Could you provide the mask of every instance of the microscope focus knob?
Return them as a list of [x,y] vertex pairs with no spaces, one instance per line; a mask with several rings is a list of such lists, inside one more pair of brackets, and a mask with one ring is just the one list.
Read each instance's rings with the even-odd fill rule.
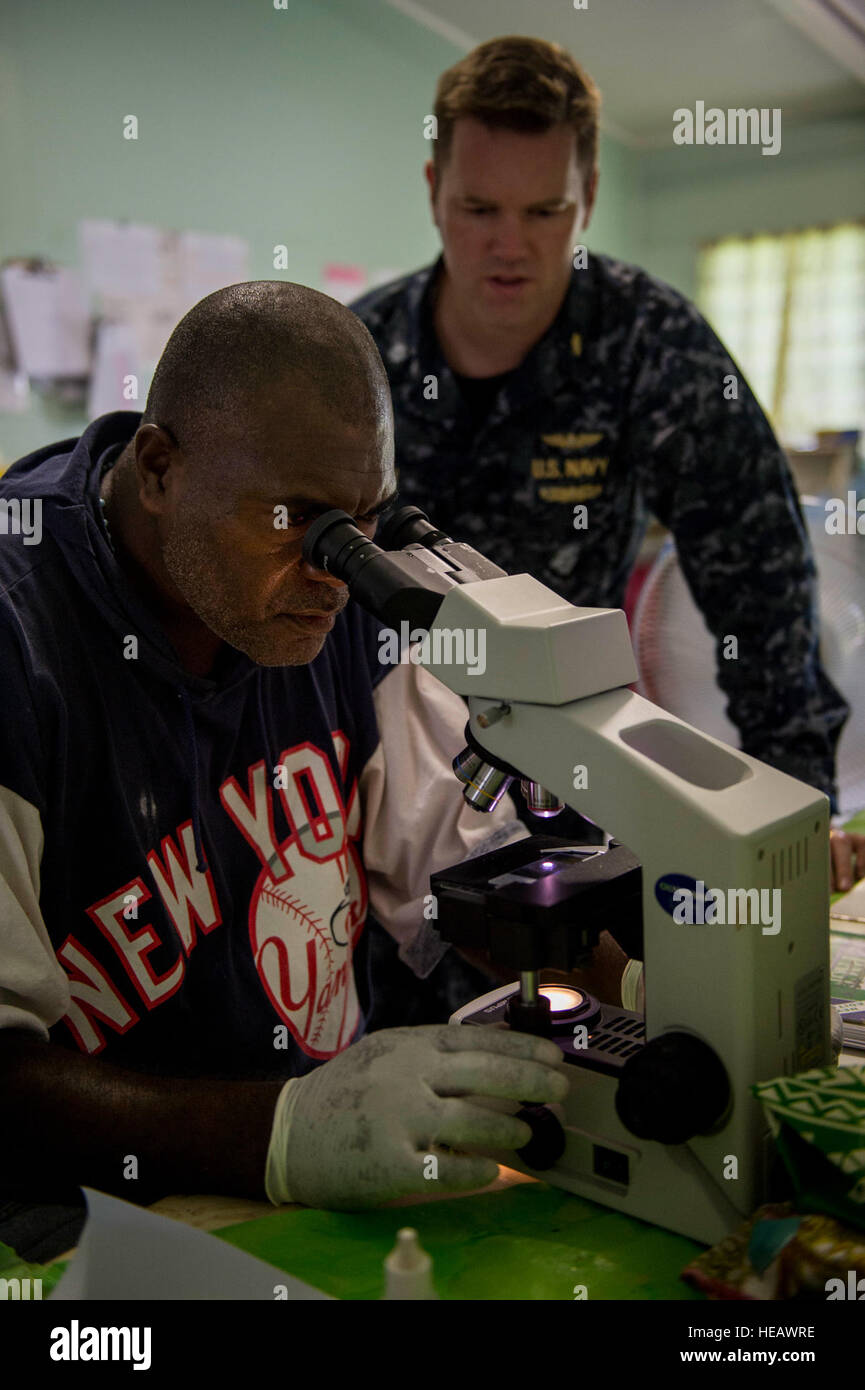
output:
[[553,1111],[543,1104],[525,1104],[515,1116],[526,1122],[531,1130],[533,1136],[526,1145],[516,1152],[528,1167],[540,1171],[551,1168],[565,1152],[566,1138],[562,1125]]
[[616,1111],[623,1125],[635,1136],[668,1144],[678,1144],[717,1128],[730,1106],[731,1088],[725,1068],[716,1053],[707,1043],[688,1033],[671,1031],[653,1038],[623,1066],[615,1100]]

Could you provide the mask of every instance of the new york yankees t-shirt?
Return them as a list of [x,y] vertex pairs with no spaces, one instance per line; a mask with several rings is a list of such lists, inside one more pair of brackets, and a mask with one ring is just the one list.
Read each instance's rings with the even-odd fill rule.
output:
[[119,568],[99,517],[100,472],[135,434],[141,416],[118,411],[95,420],[80,438],[49,446],[15,463],[0,481],[9,516],[42,513],[39,543],[9,527],[0,544],[0,1026],[30,1029],[59,1045],[155,1074],[264,1078],[299,1075],[341,1051],[364,1032],[374,986],[366,966],[369,914],[398,941],[401,958],[421,977],[430,972],[445,950],[423,910],[431,872],[522,834],[508,798],[492,817],[478,817],[463,802],[449,763],[462,744],[464,703],[415,664],[380,665],[377,622],[350,601],[316,659],[304,667],[262,667],[228,646],[208,678],[186,672],[159,622]]

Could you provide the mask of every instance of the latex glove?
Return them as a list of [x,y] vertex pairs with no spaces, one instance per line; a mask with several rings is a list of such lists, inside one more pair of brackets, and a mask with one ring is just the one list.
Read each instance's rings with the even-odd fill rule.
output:
[[431,1179],[424,1177],[425,1155],[435,1154],[438,1167],[437,1190],[458,1192],[483,1187],[497,1177],[497,1162],[480,1156],[442,1152],[442,1148],[519,1149],[532,1137],[526,1122],[484,1107],[486,1097],[540,1103],[563,1101],[569,1088],[561,1051],[550,1040],[495,1028],[443,1024],[383,1030],[364,1038],[311,1073],[288,1081],[277,1099],[266,1163],[265,1188],[273,1204],[296,1201],[312,1206],[352,1210],[373,1206],[395,1197],[431,1191]]

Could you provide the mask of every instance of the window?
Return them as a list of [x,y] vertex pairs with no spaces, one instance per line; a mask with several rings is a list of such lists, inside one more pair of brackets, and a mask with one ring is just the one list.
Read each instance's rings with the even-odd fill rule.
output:
[[698,305],[741,368],[780,437],[786,444],[806,446],[818,431],[865,431],[865,225],[847,223],[828,228],[816,228],[773,236],[726,238],[702,249],[699,264]]

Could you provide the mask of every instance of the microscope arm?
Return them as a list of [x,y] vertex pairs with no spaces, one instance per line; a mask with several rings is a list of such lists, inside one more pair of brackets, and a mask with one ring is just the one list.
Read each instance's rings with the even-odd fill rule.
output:
[[[483,629],[486,633],[487,671],[477,676],[467,666],[430,662],[427,669],[469,702],[473,738],[496,760],[504,760],[610,831],[636,855],[643,865],[644,947],[647,988],[647,1035],[686,1025],[707,1029],[703,995],[710,981],[718,1009],[714,1043],[730,1054],[729,1032],[754,973],[764,974],[768,957],[792,954],[792,939],[778,941],[799,922],[829,919],[829,802],[822,793],[702,733],[626,688],[625,682],[636,677],[624,614],[615,610],[575,609],[525,575],[455,587],[446,595],[430,631],[429,653],[436,655],[435,630]],[[699,930],[674,923],[665,883],[673,874],[719,889],[779,889],[784,900],[783,929]],[[611,674],[620,678],[617,688],[597,690]]]

